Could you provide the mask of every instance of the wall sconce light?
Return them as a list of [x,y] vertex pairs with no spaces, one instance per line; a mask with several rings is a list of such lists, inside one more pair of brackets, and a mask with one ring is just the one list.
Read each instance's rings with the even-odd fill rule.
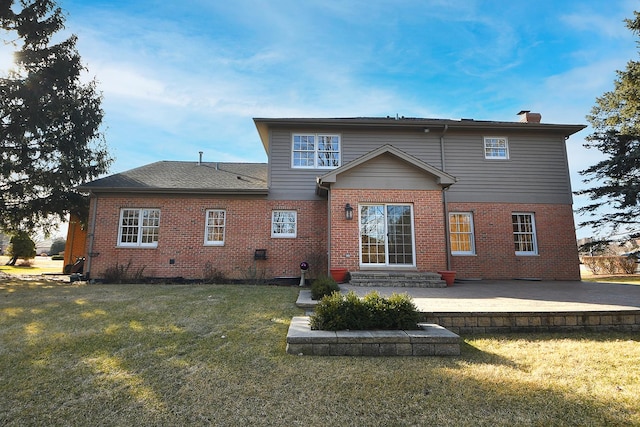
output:
[[348,220],[352,220],[353,218],[353,208],[348,202],[345,207],[345,219]]

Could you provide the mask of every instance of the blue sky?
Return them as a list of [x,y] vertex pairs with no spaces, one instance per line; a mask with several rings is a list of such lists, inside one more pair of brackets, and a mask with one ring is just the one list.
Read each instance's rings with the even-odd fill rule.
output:
[[[612,89],[616,70],[623,70],[629,59],[637,59],[636,37],[623,25],[623,18],[631,18],[638,2],[625,0],[541,0],[535,1],[411,0],[306,0],[232,1],[210,0],[58,0],[59,5],[67,12],[67,31],[77,34],[80,54],[104,96],[104,131],[110,151],[115,158],[111,174],[159,160],[197,160],[199,151],[204,151],[204,161],[234,161],[263,162],[267,160],[253,123],[252,117],[339,117],[399,115],[416,117],[518,121],[517,112],[524,109],[540,112],[545,123],[583,123],[597,96]],[[577,171],[598,162],[601,153],[581,148],[588,129],[569,139],[568,146],[573,189],[583,186]],[[585,203],[576,197],[575,206]]]

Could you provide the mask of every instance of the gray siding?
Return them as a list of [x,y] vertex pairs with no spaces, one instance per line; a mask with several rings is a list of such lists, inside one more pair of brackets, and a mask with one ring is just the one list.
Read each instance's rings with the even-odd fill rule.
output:
[[[440,134],[401,130],[396,131],[370,129],[359,131],[352,128],[346,131],[335,129],[283,128],[273,127],[270,132],[269,199],[290,199],[312,200],[320,198],[315,193],[316,177],[326,174],[327,169],[295,169],[291,167],[291,139],[294,132],[336,133],[341,135],[343,165],[385,144],[389,144],[419,159],[456,177],[458,181],[447,192],[448,200],[452,202],[568,203],[572,203],[571,191],[564,137],[560,135],[531,134],[523,132],[449,132],[445,134],[445,169],[441,165]],[[507,136],[509,141],[509,160],[485,160],[483,149],[483,136]],[[351,170],[349,181],[338,185],[354,186],[354,182],[373,179],[372,173],[379,168],[381,188],[386,188],[383,183],[389,176],[400,173],[396,166],[380,164],[375,167]],[[415,186],[414,177],[404,176]]]
[[[564,137],[516,135],[452,135],[445,139],[446,172],[456,176],[458,181],[448,191],[448,202],[501,202],[524,203],[572,203],[572,197]],[[483,136],[508,136],[509,160],[485,159],[483,149]]]
[[334,129],[271,129],[269,177],[270,193],[270,199],[318,199],[315,194],[316,178],[327,173],[328,169],[300,169],[291,167],[292,134],[299,132],[322,133],[332,133],[341,135],[342,150],[342,165],[362,156],[383,145],[389,144],[428,163],[437,168],[441,168],[439,139],[435,135],[422,133],[402,131],[398,132],[384,131],[342,131]]
[[331,188],[354,189],[380,189],[391,190],[395,189],[414,190],[440,190],[441,188],[436,182],[436,178],[429,174],[391,155],[387,154],[375,158],[368,162],[339,175],[337,182]]

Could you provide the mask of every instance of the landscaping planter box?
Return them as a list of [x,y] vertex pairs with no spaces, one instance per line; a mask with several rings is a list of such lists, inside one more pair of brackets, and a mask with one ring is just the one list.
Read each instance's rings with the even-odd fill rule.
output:
[[287,336],[287,345],[286,350],[288,354],[305,355],[340,356],[348,355],[353,356],[454,356],[460,354],[460,336],[438,325],[423,323],[419,324],[420,329],[414,330],[384,330],[362,331],[333,331],[311,330],[308,316],[299,316],[292,319]]

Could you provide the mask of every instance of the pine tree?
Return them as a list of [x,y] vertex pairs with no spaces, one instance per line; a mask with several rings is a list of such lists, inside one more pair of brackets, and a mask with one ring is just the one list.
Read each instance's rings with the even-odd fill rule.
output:
[[56,219],[63,219],[69,211],[85,212],[88,204],[84,196],[75,191],[74,187],[106,173],[111,162],[100,127],[103,115],[101,94],[97,91],[95,80],[85,83],[80,81],[81,75],[85,70],[76,47],[77,37],[73,35],[57,43],[51,41],[58,32],[64,28],[64,14],[53,0],[20,0],[19,5],[13,0],[2,0],[0,4],[0,35],[4,44],[14,46],[14,65],[10,70],[0,70],[0,228],[8,231],[31,230],[39,227],[47,230]]
[[15,265],[17,259],[21,258],[26,260],[34,258],[36,255],[36,245],[27,233],[23,231],[20,231],[11,237],[8,253],[11,257],[6,265]]
[[[590,123],[594,132],[586,138],[585,147],[598,149],[605,155],[605,159],[579,173],[585,177],[584,182],[594,186],[577,192],[576,194],[589,196],[591,203],[579,209],[578,212],[589,215],[591,219],[581,222],[580,226],[589,226],[595,229],[609,229],[611,234],[619,233],[634,237],[640,223],[640,62],[631,60],[624,71],[617,71],[617,78],[614,82],[614,89],[597,98],[596,103],[587,119]],[[635,35],[640,35],[640,13],[635,11],[633,20],[629,19],[625,20],[626,25]],[[611,239],[601,239],[598,243]]]

